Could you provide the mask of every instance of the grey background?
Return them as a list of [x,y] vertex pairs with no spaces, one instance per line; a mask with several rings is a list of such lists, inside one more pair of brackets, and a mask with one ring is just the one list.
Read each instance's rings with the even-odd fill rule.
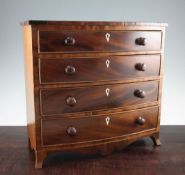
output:
[[164,79],[162,105],[162,117],[161,124],[185,124],[185,83],[184,79],[185,73],[185,18],[185,0],[90,0],[37,0],[0,0],[0,84],[0,125],[26,125],[25,93],[24,78],[24,72],[22,38],[22,30],[19,22],[29,19],[48,20],[98,20],[133,21],[156,22],[167,22],[169,26],[166,33],[165,58],[164,73]]

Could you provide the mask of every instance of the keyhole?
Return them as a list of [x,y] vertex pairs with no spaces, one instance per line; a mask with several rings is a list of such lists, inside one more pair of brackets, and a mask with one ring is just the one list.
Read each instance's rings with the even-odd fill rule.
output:
[[110,121],[110,117],[108,116],[105,118],[106,124],[108,126]]
[[105,36],[107,41],[108,43],[110,39],[110,34],[108,33],[107,32]]
[[110,64],[110,59],[109,61],[107,58],[106,63],[107,68],[109,68]]
[[110,91],[109,87],[108,89],[107,87],[105,91],[107,96],[109,96]]

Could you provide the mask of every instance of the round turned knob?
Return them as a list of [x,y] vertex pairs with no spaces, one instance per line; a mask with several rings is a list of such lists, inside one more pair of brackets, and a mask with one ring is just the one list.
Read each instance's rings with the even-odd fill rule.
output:
[[137,45],[145,46],[147,42],[147,39],[142,37],[138,38],[135,40],[135,42]]
[[145,71],[146,69],[146,64],[142,63],[137,63],[135,66],[136,69],[140,71]]
[[145,97],[145,92],[142,90],[137,89],[137,90],[134,91],[134,94],[136,97],[143,98]]
[[137,124],[142,125],[147,121],[143,118],[144,117],[139,116],[136,121]]
[[65,44],[68,45],[74,45],[75,43],[75,39],[72,37],[67,37],[65,40]]
[[66,65],[65,72],[66,74],[71,75],[75,74],[76,70],[75,67],[68,65],[67,67]]
[[70,106],[74,106],[76,103],[77,102],[75,98],[70,96],[66,98],[66,103]]
[[77,134],[77,130],[76,129],[74,126],[71,126],[67,128],[67,134],[70,136],[75,136]]

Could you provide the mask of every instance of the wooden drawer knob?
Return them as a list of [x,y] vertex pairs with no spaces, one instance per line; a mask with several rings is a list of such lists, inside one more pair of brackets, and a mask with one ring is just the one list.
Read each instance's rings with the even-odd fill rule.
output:
[[134,94],[136,97],[143,98],[145,97],[145,92],[142,90],[137,89],[137,90],[134,91]]
[[140,125],[143,125],[146,121],[143,117],[140,116],[136,119],[136,123]]
[[72,37],[67,37],[65,40],[65,44],[68,45],[74,45],[75,43],[75,39]]
[[147,42],[147,39],[142,37],[138,38],[135,40],[135,42],[137,45],[145,46]]
[[135,66],[136,69],[140,71],[145,71],[146,69],[146,64],[142,63],[137,63]]
[[66,98],[66,103],[70,106],[74,106],[76,103],[77,102],[75,98],[70,96]]
[[71,126],[67,128],[67,134],[70,136],[75,136],[77,134],[77,130],[76,129],[74,126]]
[[66,74],[71,75],[75,74],[76,70],[74,66],[72,66],[68,65],[67,67],[66,65],[65,72]]

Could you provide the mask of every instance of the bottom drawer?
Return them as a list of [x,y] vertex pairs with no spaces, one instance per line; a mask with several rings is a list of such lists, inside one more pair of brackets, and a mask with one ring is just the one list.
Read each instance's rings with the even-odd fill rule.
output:
[[107,139],[111,139],[122,136],[135,133],[146,130],[153,129],[157,127],[158,117],[158,107],[151,107],[151,108],[135,110],[127,112],[115,113],[111,113],[108,115],[99,115],[88,117],[71,118],[53,119],[42,119],[42,128],[41,126],[42,134],[42,144],[45,145],[69,144],[76,144],[84,142],[97,141],[105,140]]

